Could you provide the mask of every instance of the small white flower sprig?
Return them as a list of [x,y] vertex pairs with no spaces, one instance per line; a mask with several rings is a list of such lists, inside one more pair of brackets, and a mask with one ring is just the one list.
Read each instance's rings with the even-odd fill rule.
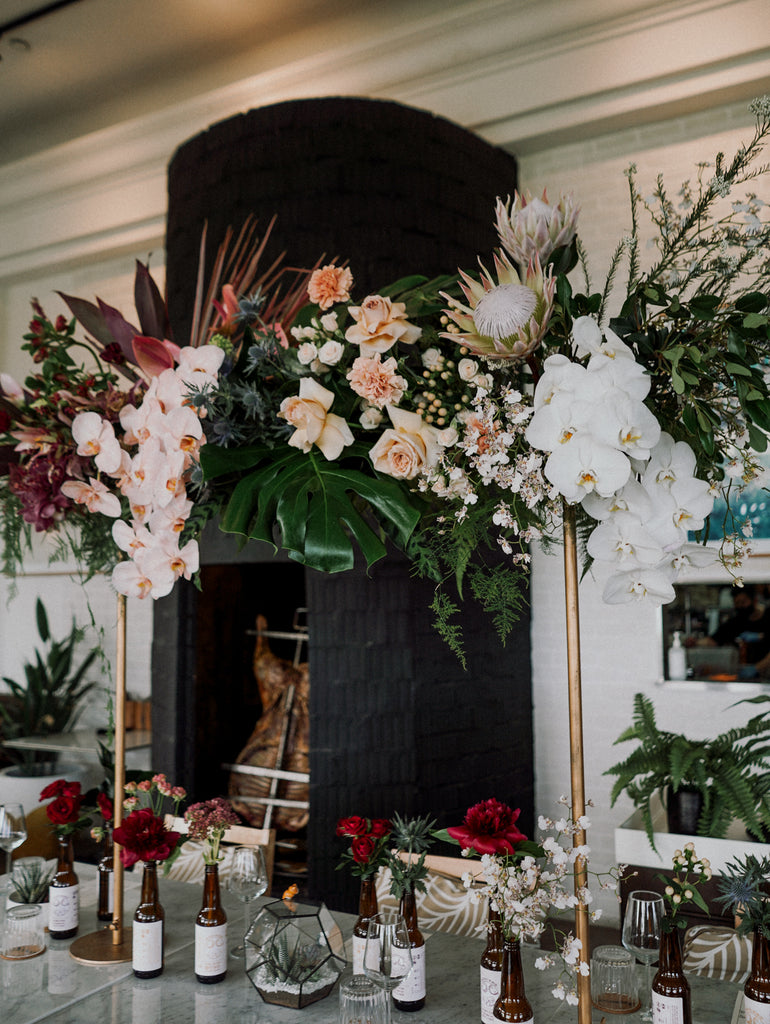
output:
[[709,909],[697,887],[711,879],[712,873],[709,860],[698,858],[693,843],[689,842],[680,850],[675,851],[673,857],[674,876],[670,879],[663,875],[658,876],[659,880],[665,883],[663,896],[666,907],[666,915],[661,925],[665,931],[670,932],[677,928],[684,929],[687,925],[686,920],[678,914],[687,904],[694,904],[706,914]]
[[[556,820],[541,816],[537,824],[541,832],[551,832],[538,843],[526,839],[514,826],[519,813],[492,799],[469,809],[463,825],[437,834],[438,838],[453,840],[460,844],[463,856],[471,857],[486,849],[495,851],[481,853],[482,884],[469,872],[462,879],[472,899],[488,902],[491,908],[500,914],[502,934],[508,940],[538,940],[547,927],[556,939],[556,953],[539,956],[534,965],[542,971],[561,962],[561,974],[552,991],[555,997],[577,1006],[577,975],[588,975],[589,965],[580,959],[582,943],[571,931],[565,932],[546,919],[550,910],[565,911],[589,905],[594,899],[587,884],[574,891],[574,877],[578,858],[586,860],[591,850],[583,843],[573,845],[574,837],[591,827],[586,814],[573,821],[567,796],[562,796],[559,801],[567,812]],[[615,890],[623,871],[622,866],[596,878],[603,890]],[[599,920],[601,909],[590,912],[592,920]]]

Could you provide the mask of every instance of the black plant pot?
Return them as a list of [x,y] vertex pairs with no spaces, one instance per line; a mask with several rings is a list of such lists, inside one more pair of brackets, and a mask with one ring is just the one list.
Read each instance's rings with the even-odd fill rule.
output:
[[675,792],[669,788],[667,794],[667,813],[668,829],[670,833],[689,835],[696,835],[698,823],[703,805],[703,795],[696,787],[682,786]]

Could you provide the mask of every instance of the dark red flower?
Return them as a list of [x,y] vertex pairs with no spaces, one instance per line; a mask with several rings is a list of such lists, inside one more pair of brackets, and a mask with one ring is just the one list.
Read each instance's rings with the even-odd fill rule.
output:
[[0,432],[5,432],[9,430],[11,426],[12,422],[10,415],[4,408],[0,408]]
[[78,781],[68,782],[64,779],[60,779],[51,783],[41,791],[39,801],[64,796],[75,798],[80,797],[81,791],[81,783]]
[[368,830],[368,824],[367,819],[359,816],[352,816],[346,818],[340,819],[337,825],[336,833],[338,836],[355,837],[365,835]]
[[78,795],[62,794],[46,806],[46,813],[50,821],[55,825],[66,825],[76,823],[80,815],[80,810],[82,803],[82,798]]
[[121,846],[120,856],[124,867],[130,867],[138,861],[165,861],[175,849],[180,838],[180,833],[165,829],[163,819],[154,814],[150,808],[141,808],[131,812],[119,828],[115,829],[113,835],[115,842]]
[[392,829],[392,826],[390,821],[386,819],[372,819],[370,835],[379,838],[389,835]]
[[447,828],[448,834],[459,843],[462,849],[470,848],[481,854],[513,853],[516,844],[527,839],[514,825],[520,814],[520,809],[513,810],[496,799],[490,799],[476,804],[467,811],[462,826]]
[[105,821],[111,820],[114,812],[113,803],[109,796],[105,793],[99,792],[97,795],[97,803],[102,816]]
[[61,314],[59,314],[56,319],[55,324],[55,328],[60,334],[66,330],[68,322],[66,318]]
[[11,491],[19,497],[22,507],[22,519],[35,527],[36,531],[41,532],[55,528],[64,517],[65,511],[73,506],[71,501],[61,493],[61,486],[67,478],[66,471],[60,456],[54,451],[36,457],[26,466],[13,465],[9,466],[9,480]]
[[374,851],[375,845],[374,839],[368,835],[366,836],[358,836],[354,838],[351,844],[351,850],[354,861],[359,864],[367,864]]

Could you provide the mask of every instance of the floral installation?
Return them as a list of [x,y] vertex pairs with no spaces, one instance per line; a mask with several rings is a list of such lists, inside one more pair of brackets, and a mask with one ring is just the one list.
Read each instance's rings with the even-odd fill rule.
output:
[[768,877],[770,877],[770,857],[759,857],[749,854],[744,857],[736,857],[721,870],[718,884],[719,894],[715,900],[727,910],[731,910],[736,914],[738,935],[744,935],[755,930],[770,940],[770,904],[768,888]]
[[395,812],[392,819],[392,830],[389,842],[390,847],[387,864],[391,872],[390,893],[399,899],[411,891],[426,891],[425,881],[428,871],[425,862],[426,853],[434,843],[435,838],[432,831],[435,827],[436,821],[428,816],[411,818],[404,818]]
[[[195,578],[199,529],[216,514],[222,530],[284,547],[294,560],[328,573],[352,568],[357,547],[369,566],[386,554],[388,542],[405,551],[416,573],[434,580],[436,626],[462,659],[459,599],[478,600],[505,640],[522,605],[532,542],[558,539],[565,515],[576,519],[588,569],[594,561],[610,567],[603,595],[607,602],[670,601],[679,572],[719,557],[739,582],[750,531],[737,500],[742,488],[759,477],[770,425],[770,393],[764,374],[770,315],[768,298],[770,219],[751,183],[766,170],[757,162],[770,133],[770,98],[753,102],[755,135],[729,159],[720,153],[673,196],[660,177],[646,198],[628,168],[630,232],[619,240],[602,288],[593,287],[579,232],[579,207],[574,197],[517,193],[490,212],[500,239],[499,251],[440,279],[405,278],[367,295],[355,294],[355,268],[329,263],[298,275],[291,289],[255,271],[264,242],[241,236],[235,265],[219,255],[205,302],[197,301],[191,344],[182,349],[170,340],[164,305],[145,268],[138,278],[139,329],[109,306],[63,297],[91,337],[104,370],[92,380],[73,362],[74,326],[39,316],[27,344],[47,372],[20,385],[0,377],[3,434],[28,484],[27,516],[52,531],[93,511],[123,556],[113,580],[127,594],[161,596],[182,576]],[[6,552],[22,497],[8,482],[4,495]],[[653,232],[653,263],[641,269],[646,217]],[[719,551],[692,540],[718,539]],[[119,368],[126,378],[121,389],[111,375]]]
[[204,843],[202,854],[204,862],[208,865],[217,864],[225,857],[220,848],[220,843],[228,827],[238,824],[239,820],[229,803],[223,798],[215,798],[190,805],[183,816],[188,825],[188,839],[198,840]]
[[393,824],[387,819],[377,818],[372,819],[359,816],[350,816],[339,820],[336,827],[336,836],[350,840],[349,846],[343,853],[336,870],[349,866],[354,877],[369,878],[376,874],[380,867],[388,863],[388,843]]
[[183,787],[172,786],[162,772],[149,779],[127,782],[124,787],[125,797],[123,803],[124,810],[129,812],[119,827],[113,830],[114,842],[120,846],[120,858],[124,867],[130,867],[139,861],[146,862],[168,861],[179,847],[182,837],[180,833],[166,827],[162,811],[165,799],[173,800],[174,814],[178,814],[180,803],[186,799],[186,792]]
[[84,796],[81,791],[81,785],[79,781],[69,782],[64,779],[59,779],[44,787],[39,796],[39,801],[50,801],[45,808],[48,819],[53,827],[53,831],[59,836],[69,836],[90,824],[90,809],[84,807]]
[[[463,823],[435,833],[436,839],[459,844],[463,857],[481,856],[482,874],[476,878],[469,872],[462,879],[472,899],[486,902],[499,913],[502,932],[506,940],[538,940],[548,926],[556,938],[556,953],[540,956],[535,962],[536,969],[545,970],[560,962],[561,973],[551,992],[556,998],[577,1006],[577,974],[588,975],[589,965],[580,959],[582,943],[571,931],[563,932],[545,920],[549,910],[564,911],[591,904],[593,896],[587,884],[575,892],[572,884],[578,859],[587,859],[590,849],[584,844],[573,845],[574,837],[590,828],[589,818],[584,815],[573,821],[570,817],[567,797],[560,797],[566,813],[556,820],[540,816],[538,826],[545,836],[540,843],[528,839],[515,825],[521,812],[493,798],[480,802],[467,810]],[[603,891],[615,890],[626,867],[621,865],[600,878],[596,876]],[[599,920],[601,909],[590,912],[591,920]]]
[[698,859],[693,843],[688,843],[680,850],[676,850],[672,856],[674,876],[670,878],[664,875],[657,876],[665,886],[663,894],[666,911],[661,927],[668,932],[688,927],[686,919],[680,915],[681,909],[692,903],[707,915],[708,911],[707,905],[698,887],[712,878],[712,872],[709,859]]

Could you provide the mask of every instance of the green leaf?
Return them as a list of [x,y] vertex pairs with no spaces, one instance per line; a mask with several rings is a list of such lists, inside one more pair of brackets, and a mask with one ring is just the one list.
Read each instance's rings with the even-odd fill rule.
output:
[[672,385],[675,393],[680,395],[684,393],[686,389],[684,381],[677,371],[672,367],[671,375]]
[[47,642],[50,638],[50,632],[46,610],[40,598],[38,598],[36,604],[36,617],[38,634],[43,642]]
[[743,326],[748,329],[753,329],[768,324],[770,320],[767,315],[754,312],[747,315],[743,320]]
[[[386,555],[385,544],[372,527],[378,523],[388,526],[398,547],[404,547],[421,517],[406,491],[394,479],[372,477],[357,469],[326,460],[323,456],[291,449],[277,459],[275,451],[262,449],[261,460],[255,449],[251,454],[252,465],[263,461],[236,484],[222,517],[222,530],[274,544],[274,526],[280,529],[280,542],[295,560],[324,572],[340,572],[354,565],[353,537],[369,565]],[[373,522],[366,519],[359,508],[362,501],[373,514]]]
[[749,424],[748,431],[751,448],[755,451],[759,453],[766,451],[768,443],[767,435],[752,424]]
[[760,312],[766,308],[768,304],[767,296],[760,292],[750,292],[739,297],[735,302],[735,308],[742,312]]
[[733,375],[748,376],[752,376],[752,372],[750,368],[737,363],[734,361],[729,361],[725,360],[725,366],[726,370]]

